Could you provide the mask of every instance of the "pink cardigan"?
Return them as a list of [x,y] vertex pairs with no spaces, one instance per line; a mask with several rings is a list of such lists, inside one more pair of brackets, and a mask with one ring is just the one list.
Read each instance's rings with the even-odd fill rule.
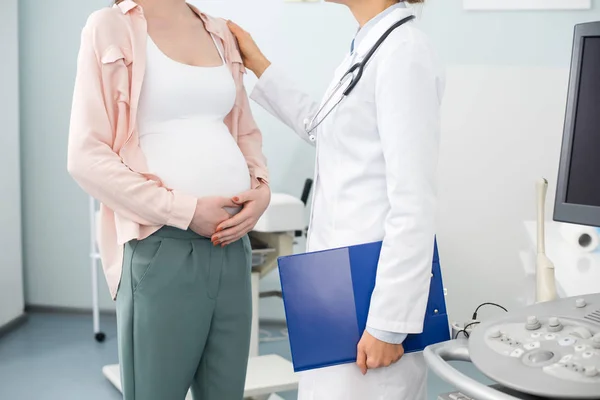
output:
[[[145,68],[147,25],[142,8],[132,0],[125,0],[117,5],[92,13],[82,32],[73,100],[68,147],[68,171],[85,191],[101,202],[98,241],[103,267],[112,297],[116,299],[122,268],[124,244],[133,239],[144,239],[165,225],[187,230],[194,214],[197,198],[164,187],[159,178],[148,171],[144,156],[140,148],[136,126],[136,115]],[[225,122],[247,161],[254,187],[262,180],[268,182],[266,161],[262,153],[262,136],[253,119],[243,81],[244,67],[234,38],[223,20],[213,19],[190,6],[204,22],[207,30],[217,37],[237,86],[237,96],[234,108],[226,118]]]

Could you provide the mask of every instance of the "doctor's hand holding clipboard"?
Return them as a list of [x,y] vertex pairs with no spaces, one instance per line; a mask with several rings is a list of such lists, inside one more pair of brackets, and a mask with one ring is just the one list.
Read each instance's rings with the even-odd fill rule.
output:
[[354,40],[349,38],[349,52],[335,73],[333,81],[320,102],[313,101],[264,56],[249,34],[233,22],[229,22],[229,28],[237,38],[245,66],[259,77],[251,98],[316,148],[315,183],[307,250],[313,252],[380,241],[382,245],[377,268],[377,279],[370,303],[366,329],[359,343],[356,363],[341,365],[302,372],[299,391],[299,400],[362,399],[422,400],[426,399],[426,367],[421,353],[405,354],[402,344],[408,335],[422,333],[429,291],[435,231],[436,174],[440,128],[440,108],[444,85],[444,79],[428,39],[417,27],[412,10],[399,0],[336,0],[350,8],[360,27]]

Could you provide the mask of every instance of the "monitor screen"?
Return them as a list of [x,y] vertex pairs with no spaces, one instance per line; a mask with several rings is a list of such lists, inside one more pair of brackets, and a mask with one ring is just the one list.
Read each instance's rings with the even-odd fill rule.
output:
[[562,222],[585,225],[600,226],[600,22],[591,22],[577,25],[575,29],[567,103],[554,213],[554,220]]
[[584,37],[583,42],[579,84],[574,123],[573,136],[571,146],[571,159],[568,177],[566,203],[590,206],[600,207],[600,37]]

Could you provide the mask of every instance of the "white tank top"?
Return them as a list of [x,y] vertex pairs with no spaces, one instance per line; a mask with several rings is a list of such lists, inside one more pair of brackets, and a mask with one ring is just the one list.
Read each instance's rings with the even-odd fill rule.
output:
[[180,191],[196,197],[217,196],[231,197],[249,189],[251,184],[248,167],[243,154],[224,123],[224,119],[234,106],[236,95],[235,83],[219,49],[223,65],[216,67],[198,67],[176,62],[165,55],[148,36],[146,69],[138,111],[138,126],[141,148],[145,156],[150,171],[158,176],[167,188]]

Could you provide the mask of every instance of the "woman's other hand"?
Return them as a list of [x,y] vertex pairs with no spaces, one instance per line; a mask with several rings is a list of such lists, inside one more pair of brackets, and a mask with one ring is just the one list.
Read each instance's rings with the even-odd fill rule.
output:
[[217,232],[213,235],[211,239],[214,245],[226,246],[240,239],[254,228],[259,219],[267,208],[270,202],[271,193],[269,186],[265,184],[262,184],[256,188],[243,193],[232,199],[234,203],[243,207],[239,213],[217,226]]
[[218,225],[232,217],[231,214],[225,210],[228,208],[234,208],[239,206],[229,198],[217,197],[207,197],[198,199],[194,216],[190,224],[189,228],[193,231],[201,236],[209,238],[215,233]]
[[267,58],[263,54],[249,33],[244,30],[232,21],[227,22],[229,28],[237,39],[244,64],[247,68],[254,72],[259,79],[263,73],[271,64]]

